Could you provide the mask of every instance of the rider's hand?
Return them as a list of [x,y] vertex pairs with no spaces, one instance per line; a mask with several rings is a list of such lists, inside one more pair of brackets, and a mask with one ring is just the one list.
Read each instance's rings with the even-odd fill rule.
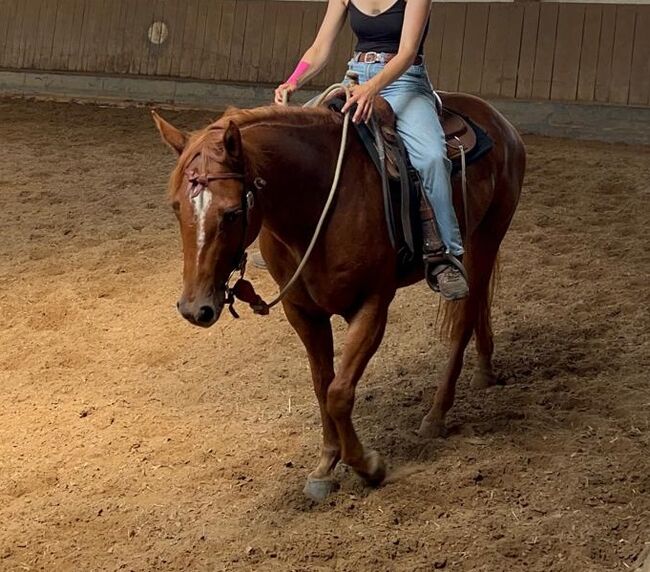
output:
[[377,93],[371,82],[352,86],[350,89],[352,94],[350,98],[346,103],[342,109],[343,114],[356,103],[357,107],[356,111],[353,117],[353,122],[358,123],[362,121],[368,122],[372,115],[374,100]]
[[285,82],[277,87],[275,90],[275,103],[280,105],[284,104],[283,96],[283,92],[286,91],[287,97],[287,102],[289,101],[290,97],[293,92],[297,91],[298,88],[296,84]]

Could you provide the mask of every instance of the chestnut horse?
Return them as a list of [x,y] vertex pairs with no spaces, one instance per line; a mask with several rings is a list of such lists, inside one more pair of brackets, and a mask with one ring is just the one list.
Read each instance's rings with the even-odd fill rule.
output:
[[[227,300],[227,282],[240,260],[241,254],[259,235],[261,251],[273,279],[282,287],[292,277],[310,242],[330,189],[341,138],[343,116],[324,108],[309,109],[272,106],[248,110],[228,110],[216,123],[188,136],[154,113],[155,122],[164,140],[180,155],[170,180],[170,198],[180,224],[184,257],[183,279],[184,289],[177,308],[194,325],[209,327],[217,321]],[[410,276],[398,276],[398,260],[388,235],[380,177],[357,136],[350,134],[336,197],[326,224],[302,273],[282,302],[286,316],[306,347],[323,426],[323,441],[319,463],[308,479],[305,491],[310,497],[322,500],[333,487],[331,472],[341,459],[370,484],[379,485],[387,472],[378,452],[364,449],[351,419],[356,385],[383,338],[389,306],[397,289],[423,279],[422,269]],[[419,434],[438,437],[444,430],[444,418],[453,403],[456,382],[462,368],[465,348],[474,332],[479,363],[472,383],[479,388],[496,383],[492,366],[493,342],[490,320],[491,279],[499,247],[518,204],[525,168],[525,148],[517,132],[499,112],[479,98],[461,94],[442,94],[444,105],[469,117],[489,134],[495,147],[468,169],[468,229],[456,180],[454,200],[466,246],[465,264],[469,277],[470,297],[446,304],[444,321],[450,340],[450,357],[431,408],[422,421]],[[331,317],[336,314],[348,321],[345,346],[337,373],[334,368]]]

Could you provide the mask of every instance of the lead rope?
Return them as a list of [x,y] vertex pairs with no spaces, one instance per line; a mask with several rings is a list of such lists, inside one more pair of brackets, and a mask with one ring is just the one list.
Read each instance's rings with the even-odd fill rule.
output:
[[[329,195],[321,215],[310,243],[298,267],[292,277],[282,289],[279,293],[276,298],[266,305],[267,314],[269,309],[276,305],[282,300],[301,274],[312,252],[321,232],[338,187],[347,140],[350,117],[350,113],[348,110],[344,115],[341,143],[337,160],[334,176]],[[317,106],[324,101],[332,92],[343,90],[345,94],[346,101],[350,98],[351,94],[349,87],[343,83],[336,83],[327,88],[317,99],[315,103]],[[283,104],[287,106],[288,100],[287,91],[283,91]],[[254,308],[255,313],[260,313]]]

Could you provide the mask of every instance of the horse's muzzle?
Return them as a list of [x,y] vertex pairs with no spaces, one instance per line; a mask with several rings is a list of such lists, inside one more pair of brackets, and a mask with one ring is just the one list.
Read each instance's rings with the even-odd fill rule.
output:
[[177,303],[177,309],[185,319],[194,325],[207,328],[213,325],[220,317],[223,307],[223,296],[214,296],[209,298],[197,299],[190,301],[183,295]]

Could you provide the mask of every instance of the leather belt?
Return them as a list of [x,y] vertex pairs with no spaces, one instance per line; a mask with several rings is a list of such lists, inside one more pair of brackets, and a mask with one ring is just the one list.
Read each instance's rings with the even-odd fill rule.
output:
[[[356,52],[353,58],[355,62],[364,63],[381,63],[386,64],[395,57],[398,53],[380,53],[371,51],[369,52]],[[413,61],[412,65],[423,65],[423,56],[417,55]]]

